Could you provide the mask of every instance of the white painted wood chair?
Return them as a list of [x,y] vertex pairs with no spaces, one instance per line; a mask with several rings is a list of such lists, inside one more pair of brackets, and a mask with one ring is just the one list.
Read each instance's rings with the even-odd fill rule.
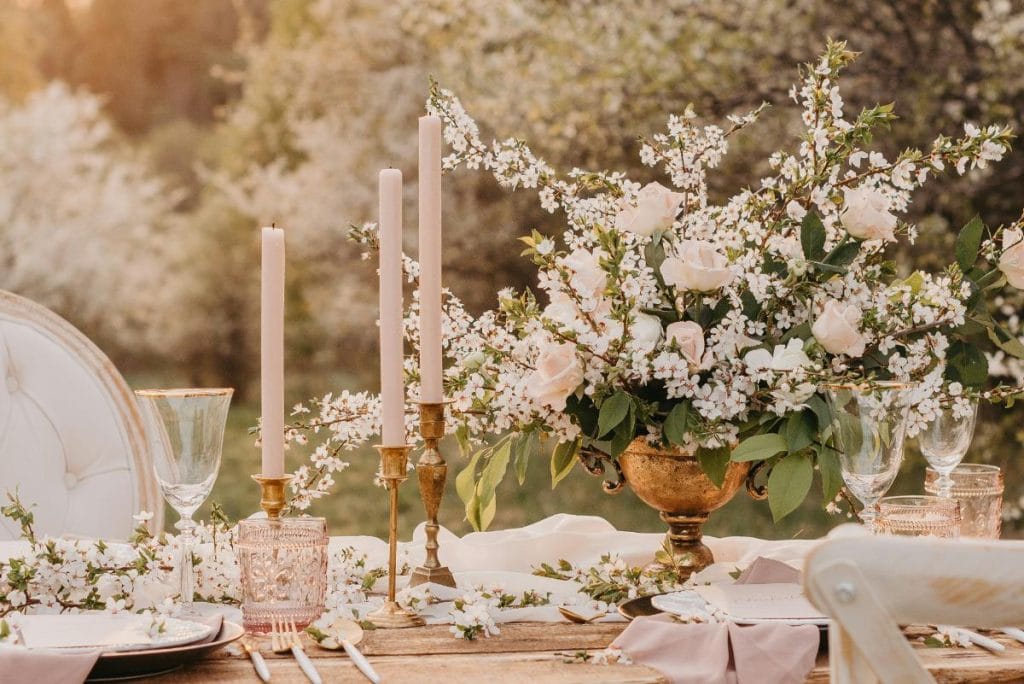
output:
[[[134,395],[106,356],[74,327],[46,308],[11,293],[0,291],[0,501],[6,504],[6,491],[17,489],[22,502],[33,505],[36,533],[124,539],[134,526],[132,516],[140,510],[153,511],[156,530],[162,525],[163,505],[150,462]],[[19,531],[16,525],[5,518],[0,519],[0,540],[17,538]]]
[[1014,627],[1024,625],[1024,541],[950,540],[841,534],[821,544],[806,557],[804,588],[813,605],[833,619],[829,626],[829,657],[832,684],[870,684],[879,680],[887,684],[923,684],[935,681],[918,660],[898,625],[912,624],[942,624],[982,628]]

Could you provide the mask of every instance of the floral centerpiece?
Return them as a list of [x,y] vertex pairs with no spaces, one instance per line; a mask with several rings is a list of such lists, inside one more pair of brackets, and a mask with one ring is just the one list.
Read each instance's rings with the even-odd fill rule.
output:
[[[556,485],[580,459],[594,472],[619,465],[640,443],[692,457],[715,486],[722,486],[753,464],[765,464],[769,505],[776,520],[793,511],[806,496],[818,470],[826,502],[832,502],[843,487],[822,386],[828,383],[894,381],[917,383],[906,431],[912,436],[947,402],[964,405],[972,397],[1000,401],[1018,393],[1018,387],[989,387],[986,348],[1024,358],[1024,346],[991,315],[988,302],[1003,286],[1024,287],[1023,222],[991,229],[975,217],[958,234],[954,262],[939,273],[903,272],[891,257],[893,242],[915,242],[918,228],[902,219],[915,190],[941,173],[964,174],[1001,159],[1013,138],[1007,127],[966,124],[960,137],[938,136],[928,150],[908,149],[892,159],[870,148],[874,135],[895,120],[892,105],[878,105],[848,116],[837,84],[840,73],[856,55],[834,41],[817,62],[805,65],[790,95],[802,109],[803,129],[790,150],[779,150],[767,160],[772,173],[718,204],[709,196],[707,178],[727,151],[731,135],[755,123],[764,108],[729,118],[728,128],[700,123],[692,109],[669,117],[667,131],[641,140],[641,161],[664,174],[664,182],[639,183],[618,172],[574,170],[560,175],[518,139],[486,143],[455,95],[434,85],[426,107],[445,123],[446,170],[485,168],[508,190],[535,190],[543,209],[565,215],[565,231],[556,238],[535,231],[521,239],[538,272],[538,291],[500,291],[498,308],[474,318],[449,294],[445,307],[446,389],[459,425],[456,433],[471,458],[455,482],[471,524],[484,529],[495,515],[495,488],[511,470],[523,482],[530,456],[543,437],[554,437],[550,476]],[[319,417],[302,425],[329,434],[321,449],[343,448],[358,437],[340,417],[357,414],[355,433],[364,433],[375,409],[371,396],[319,400]],[[414,301],[406,320],[410,343],[417,345],[417,309]],[[373,224],[354,229],[355,239],[374,246]],[[408,277],[414,281],[419,267],[407,258]],[[415,384],[416,367],[410,358],[406,370]]]
[[994,346],[1017,357],[1024,349],[988,312],[988,298],[1006,284],[1024,286],[1020,222],[990,231],[977,217],[966,225],[957,239],[955,261],[940,273],[903,273],[887,254],[890,243],[916,240],[917,228],[901,219],[915,189],[942,172],[964,173],[999,160],[1009,147],[1011,132],[1004,127],[966,125],[960,138],[938,137],[927,151],[909,149],[892,160],[868,148],[876,131],[895,119],[891,105],[876,106],[846,118],[837,76],[855,57],[842,43],[832,43],[817,63],[806,65],[790,94],[802,107],[803,131],[793,151],[778,151],[768,160],[773,173],[718,205],[708,197],[707,176],[727,151],[729,136],[754,123],[762,109],[730,119],[730,128],[699,124],[692,110],[668,119],[668,131],[641,141],[641,161],[664,172],[670,188],[656,182],[641,185],[620,173],[573,171],[561,177],[519,140],[483,144],[476,125],[451,93],[434,88],[427,108],[443,118],[452,152],[445,167],[484,167],[509,189],[535,188],[544,209],[564,212],[567,224],[560,241],[535,232],[524,238],[526,256],[538,266],[540,293],[501,291],[499,308],[472,321],[451,301],[448,384],[468,434],[505,433],[501,439],[476,453],[458,480],[470,522],[485,527],[492,513],[494,489],[510,465],[521,473],[535,434],[558,436],[551,464],[555,482],[566,474],[578,457],[617,460],[636,438],[693,451],[709,477],[720,485],[731,462],[767,462],[769,507],[778,519],[802,502],[818,469],[827,502],[840,490],[837,459],[829,437],[830,411],[818,388],[824,383],[873,380],[915,381],[920,386],[907,425],[911,435],[929,421],[940,403],[979,394],[997,400],[1017,389],[982,390],[988,376],[985,348]]

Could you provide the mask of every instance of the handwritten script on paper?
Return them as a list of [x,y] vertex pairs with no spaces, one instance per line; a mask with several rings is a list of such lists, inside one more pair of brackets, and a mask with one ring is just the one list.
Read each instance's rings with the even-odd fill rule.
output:
[[801,584],[789,583],[729,585],[723,584],[693,587],[695,591],[710,604],[737,621],[752,620],[808,620],[827,619],[804,597]]

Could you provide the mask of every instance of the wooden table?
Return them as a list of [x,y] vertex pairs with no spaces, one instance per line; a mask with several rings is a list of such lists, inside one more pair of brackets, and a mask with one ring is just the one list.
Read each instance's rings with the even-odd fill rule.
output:
[[[431,626],[413,629],[368,631],[360,647],[386,683],[455,684],[459,682],[478,684],[527,682],[534,684],[581,682],[600,684],[609,682],[649,683],[666,681],[656,670],[640,665],[587,665],[558,654],[606,648],[625,626],[621,623],[578,625],[555,623],[500,624],[501,635],[469,642],[453,638],[447,626]],[[918,656],[939,682],[991,684],[1024,681],[1024,645],[998,636],[994,637],[1008,646],[1006,653],[997,656],[974,646],[968,649],[918,648]],[[209,682],[259,682],[246,656],[221,651],[196,665],[159,678],[159,682],[169,684]],[[328,652],[311,645],[306,650],[312,656],[325,682],[367,682],[343,653]],[[277,656],[264,649],[274,684],[303,684],[308,681],[290,656]],[[807,682],[828,682],[827,655],[822,653]]]

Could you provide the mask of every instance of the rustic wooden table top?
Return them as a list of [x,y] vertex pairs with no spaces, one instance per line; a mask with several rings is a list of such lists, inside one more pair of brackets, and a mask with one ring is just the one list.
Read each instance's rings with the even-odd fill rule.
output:
[[[586,665],[565,655],[584,650],[599,650],[607,647],[626,625],[620,623],[577,625],[558,623],[518,623],[500,625],[501,635],[470,641],[454,639],[446,625],[408,629],[368,631],[359,647],[386,682],[445,684],[470,681],[474,684],[528,681],[532,684],[579,682],[602,684],[607,682],[649,683],[666,681],[656,670],[640,665]],[[1024,681],[1024,645],[997,635],[993,637],[1008,647],[1004,654],[992,654],[980,648],[918,648],[918,656],[939,682],[992,684]],[[259,682],[247,657],[222,650],[199,663],[159,678],[161,684],[177,684],[207,682]],[[325,682],[367,682],[343,653],[324,651],[311,644],[307,648]],[[308,681],[290,655],[276,655],[263,648],[275,684],[302,684]],[[827,655],[822,653],[807,682],[828,682]]]

